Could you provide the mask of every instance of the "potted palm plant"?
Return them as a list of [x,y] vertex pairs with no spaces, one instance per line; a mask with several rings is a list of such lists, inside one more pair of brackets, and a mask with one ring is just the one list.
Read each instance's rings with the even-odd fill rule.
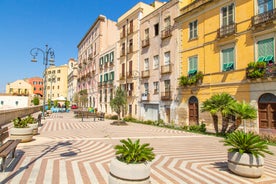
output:
[[125,139],[119,141],[123,144],[115,146],[116,153],[116,157],[111,161],[110,165],[109,184],[116,184],[128,182],[129,183],[137,183],[142,184],[150,183],[150,162],[155,158],[155,154],[153,152],[153,148],[149,147],[149,143],[141,144],[139,139],[133,142],[129,137],[126,141]]
[[223,141],[225,146],[232,146],[228,150],[228,166],[229,170],[238,175],[246,177],[254,178],[258,178],[263,174],[264,170],[264,161],[265,153],[269,154],[273,154],[268,148],[268,142],[261,139],[259,135],[255,134],[252,132],[246,133],[240,130],[238,130],[228,135]]
[[14,127],[10,129],[12,130],[10,131],[11,139],[21,139],[21,142],[28,142],[32,140],[33,136],[33,128],[28,126],[28,122],[29,122],[28,118],[22,118],[18,117],[14,119],[13,120]]

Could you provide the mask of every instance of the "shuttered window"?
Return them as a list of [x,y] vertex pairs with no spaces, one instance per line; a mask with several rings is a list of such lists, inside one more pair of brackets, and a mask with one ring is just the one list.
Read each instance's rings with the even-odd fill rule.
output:
[[222,50],[222,61],[223,59],[222,64],[223,66],[222,67],[223,71],[228,71],[234,69],[234,48],[230,48]]
[[269,38],[269,39],[262,40],[257,42],[258,48],[258,57],[271,55],[274,56],[274,40],[273,38]]

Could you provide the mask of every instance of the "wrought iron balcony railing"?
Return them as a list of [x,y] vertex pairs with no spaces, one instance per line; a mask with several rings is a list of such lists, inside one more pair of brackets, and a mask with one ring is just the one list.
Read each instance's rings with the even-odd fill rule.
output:
[[171,100],[172,99],[171,95],[172,97],[172,92],[170,91],[164,91],[166,92],[161,92],[161,100],[166,101]]
[[218,29],[217,33],[217,37],[220,38],[232,35],[236,33],[236,23],[233,23],[228,25],[222,26],[222,27]]
[[150,45],[150,41],[149,38],[145,38],[147,39],[142,40],[142,48],[144,48]]
[[252,26],[256,26],[260,24],[265,23],[271,22],[276,19],[276,9],[274,9],[254,16],[251,18]]

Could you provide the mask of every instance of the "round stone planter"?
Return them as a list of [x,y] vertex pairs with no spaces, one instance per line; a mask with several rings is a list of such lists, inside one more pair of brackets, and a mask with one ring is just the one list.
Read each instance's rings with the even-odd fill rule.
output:
[[27,142],[32,141],[33,137],[33,128],[27,127],[29,128],[13,128],[15,127],[11,128],[10,133],[11,140],[12,139],[21,139],[21,142]]
[[228,152],[228,168],[234,173],[241,176],[252,178],[256,178],[261,177],[264,171],[264,158],[260,156],[257,159],[254,155],[246,153],[241,154],[237,152]]
[[38,133],[38,124],[36,123],[34,124],[28,124],[29,127],[34,129],[33,130],[32,133],[33,131],[33,135],[37,135]]
[[139,184],[149,184],[150,182],[150,164],[148,163],[134,164],[127,164],[118,160],[118,159],[115,158],[111,160],[110,167],[109,180],[109,184],[123,184],[121,183],[128,184],[134,184],[132,183]]

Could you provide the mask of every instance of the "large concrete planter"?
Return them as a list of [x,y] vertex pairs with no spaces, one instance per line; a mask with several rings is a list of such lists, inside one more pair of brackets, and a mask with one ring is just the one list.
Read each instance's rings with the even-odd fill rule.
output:
[[241,154],[237,152],[228,152],[228,168],[234,173],[238,175],[246,177],[255,178],[261,177],[264,171],[264,158],[260,156],[257,159],[254,155],[246,153]]
[[38,133],[38,123],[34,123],[36,124],[29,124],[27,125],[31,128],[33,128],[33,135],[37,135]]
[[111,162],[110,164],[109,183],[110,184],[134,184],[132,183],[139,184],[149,184],[150,182],[150,165],[149,163],[135,164],[127,164],[118,160],[119,159],[114,158]]
[[32,141],[33,137],[33,128],[30,127],[26,128],[13,128],[15,127],[11,128],[10,133],[11,139],[21,139],[21,142],[27,142]]

